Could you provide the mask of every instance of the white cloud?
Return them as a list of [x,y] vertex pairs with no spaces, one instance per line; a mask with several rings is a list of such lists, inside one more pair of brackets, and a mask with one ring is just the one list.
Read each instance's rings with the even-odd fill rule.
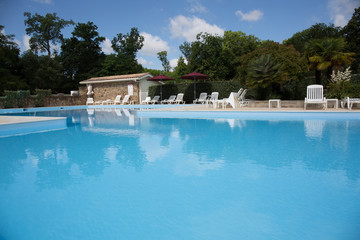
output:
[[360,1],[354,0],[329,0],[328,5],[329,10],[331,19],[334,21],[335,26],[337,26],[344,27],[352,16],[354,9],[360,6]]
[[141,57],[140,56],[137,60],[137,62],[143,66],[148,67],[156,65],[151,61],[149,61]]
[[141,54],[147,56],[157,56],[157,53],[163,51],[169,51],[170,49],[167,42],[161,39],[160,37],[151,35],[151,34],[144,32],[140,33],[144,38],[144,44],[142,48],[139,52]]
[[22,43],[24,51],[26,51],[30,49],[30,42],[29,44],[30,36],[28,35],[24,35],[23,38]]
[[235,15],[239,16],[241,21],[256,21],[260,20],[263,16],[264,15],[262,11],[258,10],[254,10],[250,12],[246,13],[244,13],[240,10],[239,10],[235,12]]
[[106,38],[105,39],[102,43],[101,46],[102,50],[105,54],[109,54],[114,53],[114,52],[111,46],[112,45],[110,39]]
[[170,19],[170,28],[171,36],[174,38],[184,38],[189,42],[197,40],[196,39],[196,35],[201,32],[206,32],[212,34],[216,34],[222,36],[223,36],[225,30],[221,28],[216,25],[212,25],[208,23],[204,20],[197,17],[186,17],[182,15],[180,15]]
[[173,59],[169,60],[169,63],[172,69],[175,69],[173,68],[177,67],[178,59]]
[[198,0],[189,0],[189,1],[191,5],[190,10],[189,8],[189,12],[194,13],[203,13],[207,11],[206,7],[201,4]]

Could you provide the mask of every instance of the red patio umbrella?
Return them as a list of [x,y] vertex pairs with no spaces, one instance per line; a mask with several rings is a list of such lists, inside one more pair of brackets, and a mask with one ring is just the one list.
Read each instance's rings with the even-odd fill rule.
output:
[[[171,80],[176,80],[173,78],[169,77],[162,74],[155,76],[146,80],[151,81],[159,81],[157,82]],[[161,101],[162,99],[162,85],[160,85],[160,89]]]
[[194,80],[194,101],[196,98],[196,80],[201,79],[208,79],[209,77],[208,75],[200,74],[202,73],[193,72],[191,73],[190,73],[179,78],[184,79],[190,79]]

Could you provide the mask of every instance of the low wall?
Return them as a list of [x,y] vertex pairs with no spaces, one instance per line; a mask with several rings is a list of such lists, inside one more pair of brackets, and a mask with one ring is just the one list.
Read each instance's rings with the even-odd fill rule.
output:
[[[85,105],[86,101],[86,96],[75,96],[60,94],[56,95],[54,95],[48,96],[44,98],[44,101],[41,107],[63,106],[65,106]],[[19,105],[10,106],[10,108],[31,108],[36,107],[36,98],[35,96],[31,96],[29,97],[24,99],[22,103],[20,107]],[[6,99],[4,97],[0,98],[0,108],[5,108],[5,103]]]

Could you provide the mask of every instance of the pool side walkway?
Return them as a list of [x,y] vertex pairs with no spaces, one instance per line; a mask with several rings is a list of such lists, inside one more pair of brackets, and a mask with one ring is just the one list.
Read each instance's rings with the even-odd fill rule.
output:
[[62,120],[66,120],[66,118],[64,117],[40,117],[22,116],[0,116],[0,125],[18,124],[25,123],[36,122],[53,121]]

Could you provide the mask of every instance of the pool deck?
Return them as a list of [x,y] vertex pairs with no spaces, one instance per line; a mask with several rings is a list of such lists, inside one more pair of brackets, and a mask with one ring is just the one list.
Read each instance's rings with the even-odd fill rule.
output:
[[[360,112],[359,108],[350,110],[341,108],[336,109],[334,108],[327,108],[326,110],[318,109],[309,109],[305,110],[302,108],[273,108],[249,107],[245,107],[233,109],[234,108],[219,108],[215,109],[211,107],[205,105],[197,104],[199,105],[189,104],[187,105],[176,105],[162,108],[142,109],[140,111],[215,111],[238,112],[244,111],[265,112],[340,112]],[[18,124],[25,123],[32,123],[46,121],[60,120],[66,118],[60,117],[40,117],[18,116],[0,116],[0,125]]]
[[38,117],[20,116],[0,116],[0,125],[18,124],[25,123],[37,122],[50,121],[60,120],[67,119],[64,117]]

